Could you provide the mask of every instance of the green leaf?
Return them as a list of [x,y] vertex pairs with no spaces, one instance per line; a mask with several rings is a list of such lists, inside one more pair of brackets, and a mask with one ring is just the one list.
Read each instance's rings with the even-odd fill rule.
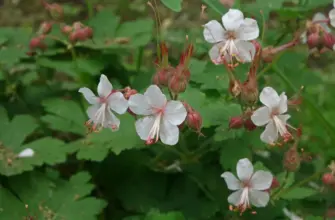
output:
[[285,171],[277,175],[277,179],[280,184],[281,187],[284,188],[289,188],[294,182],[295,178],[295,174],[292,172],[287,173],[287,171]]
[[172,212],[162,213],[156,210],[153,210],[149,212],[144,219],[145,220],[186,220],[181,212]]
[[84,124],[87,119],[85,114],[79,105],[75,102],[71,100],[54,99],[51,99],[41,102],[45,109],[49,114],[41,117],[42,121],[48,124],[48,126],[52,129],[65,132],[70,132],[81,135],[85,135],[85,128]]
[[305,187],[298,187],[296,188],[292,188],[294,189],[287,191],[289,192],[283,193],[280,197],[283,199],[290,200],[299,199],[303,199],[309,197],[318,193],[320,193],[317,190]]
[[104,159],[110,151],[118,155],[123,151],[129,149],[139,148],[144,146],[144,141],[140,140],[135,130],[135,121],[131,115],[126,114],[124,115],[116,116],[121,120],[120,128],[117,132],[113,132],[109,129],[104,129],[98,133],[93,133],[88,135],[85,140],[81,140],[76,143],[76,149],[78,150],[77,157],[79,159],[83,159],[95,161],[100,161]]
[[161,0],[162,3],[167,7],[172,10],[176,12],[180,12],[182,9],[182,0]]
[[[10,179],[10,185],[13,190],[23,202],[27,204],[29,208],[29,212],[38,219],[47,219],[51,218],[56,220],[69,219],[96,220],[97,216],[106,205],[104,201],[93,197],[89,197],[89,195],[94,188],[94,185],[88,183],[91,177],[88,173],[84,172],[79,173],[73,176],[68,182],[48,174],[44,175],[40,173],[35,172],[33,173],[19,176]],[[4,189],[0,188],[1,194],[0,206],[2,211],[0,214],[0,219],[22,219],[23,216],[27,216],[27,213],[23,214],[24,205],[19,203],[17,198]],[[16,218],[16,216],[20,216],[20,218]]]
[[70,60],[63,60],[65,61],[60,60],[56,60],[43,57],[37,59],[36,62],[39,66],[52,69],[55,71],[63,72],[64,73],[74,78],[77,78],[79,75],[79,71],[76,67],[76,64]]

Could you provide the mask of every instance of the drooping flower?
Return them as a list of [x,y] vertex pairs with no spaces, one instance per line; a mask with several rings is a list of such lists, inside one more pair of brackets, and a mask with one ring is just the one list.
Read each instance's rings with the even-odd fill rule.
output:
[[244,18],[243,14],[240,10],[234,9],[230,9],[227,13],[222,16],[222,21],[224,28],[222,26],[218,21],[214,20],[210,21],[204,25],[204,37],[207,42],[214,44],[213,48],[209,51],[209,55],[212,61],[216,64],[221,64],[224,59],[231,64],[233,62],[233,58],[240,62],[251,62],[254,56],[255,52],[255,46],[249,41],[254,40],[259,36],[259,28],[256,20],[249,18]]
[[119,114],[122,114],[126,112],[128,107],[128,103],[121,92],[114,92],[111,84],[106,76],[102,74],[100,78],[100,81],[97,89],[99,96],[95,96],[93,92],[88,88],[84,87],[79,89],[79,92],[83,94],[85,98],[91,105],[87,110],[87,113],[90,119],[86,123],[87,127],[88,126],[92,125],[91,129],[94,131],[98,131],[103,128],[111,128],[113,132],[118,130],[120,125],[120,120],[114,115],[113,111]]
[[246,158],[239,160],[236,168],[238,179],[230,172],[225,172],[220,176],[225,179],[228,189],[235,191],[228,198],[228,202],[236,207],[242,213],[253,205],[256,207],[264,207],[268,204],[269,200],[269,193],[265,191],[271,187],[273,176],[270,172],[260,170],[255,172],[252,163]]
[[251,117],[252,122],[257,126],[262,126],[266,125],[264,132],[262,133],[260,137],[263,142],[270,144],[274,144],[277,140],[279,136],[278,133],[286,140],[290,139],[292,137],[287,128],[287,121],[290,117],[290,115],[286,114],[288,108],[287,97],[284,92],[279,96],[277,92],[273,88],[269,87],[265,87],[262,91],[260,95],[260,100],[265,106],[261,107],[254,112]]
[[35,153],[34,150],[31,149],[31,148],[27,148],[23,150],[17,155],[20,159],[21,158],[33,157]]
[[178,142],[179,138],[179,130],[178,125],[182,124],[186,117],[187,113],[185,108],[183,104],[179,101],[167,101],[166,97],[156,85],[149,86],[144,95],[140,94],[136,94],[131,96],[129,100],[129,107],[132,112],[138,115],[144,115],[145,117],[138,119],[135,124],[137,133],[141,139],[146,141],[147,144],[151,144],[155,143],[160,139],[164,144],[169,145],[174,145]]

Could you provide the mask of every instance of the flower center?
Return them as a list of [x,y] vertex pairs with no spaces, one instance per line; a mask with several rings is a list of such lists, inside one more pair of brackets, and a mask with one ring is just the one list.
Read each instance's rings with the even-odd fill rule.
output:
[[236,32],[234,31],[228,31],[225,33],[225,37],[230,40],[234,40],[238,37],[236,37]]
[[245,211],[246,209],[250,208],[249,193],[249,187],[244,187],[241,195],[239,203],[238,208],[239,209],[241,213]]
[[[85,125],[89,128],[89,132],[99,132],[104,126],[104,122],[105,122],[107,118],[106,117],[107,105],[106,103],[103,103],[100,107],[96,112],[92,118],[85,123]],[[91,125],[92,124],[94,125]]]

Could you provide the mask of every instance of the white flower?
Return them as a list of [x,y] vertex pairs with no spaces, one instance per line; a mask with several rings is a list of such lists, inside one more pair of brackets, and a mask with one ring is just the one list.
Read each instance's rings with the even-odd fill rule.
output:
[[118,118],[113,114],[112,110],[117,113],[121,114],[125,113],[128,107],[128,103],[121,92],[113,92],[112,89],[113,89],[112,85],[109,81],[106,76],[102,74],[100,78],[100,82],[99,82],[97,90],[100,97],[95,96],[93,92],[89,89],[85,87],[86,88],[80,88],[79,92],[83,94],[85,98],[91,105],[87,110],[87,113],[89,117],[89,121],[86,124],[88,125],[93,124],[92,129],[93,131],[97,131],[103,128],[108,128],[108,127],[112,129],[112,131],[117,131],[119,128],[120,122]]
[[335,4],[335,0],[333,2],[333,6],[334,8],[331,10],[330,11],[328,15],[329,15],[330,22],[331,26],[335,27]]
[[129,106],[130,110],[136,114],[140,115],[144,115],[146,117],[141,118],[136,121],[136,130],[141,139],[146,141],[147,144],[151,144],[157,142],[159,138],[164,144],[169,145],[174,145],[178,142],[179,136],[179,129],[177,126],[181,124],[185,119],[187,115],[186,109],[183,104],[179,101],[167,101],[166,97],[156,85],[149,86],[144,95],[140,94],[136,94],[131,96],[129,100]]
[[214,63],[218,64],[222,63],[222,57],[224,57],[228,62],[232,62],[233,56],[240,62],[251,62],[254,56],[255,52],[255,48],[253,44],[247,41],[256,39],[259,35],[259,28],[256,20],[249,18],[244,18],[243,14],[240,10],[234,9],[230,9],[227,13],[222,16],[222,21],[224,28],[222,26],[218,21],[214,20],[210,21],[204,25],[204,37],[207,42],[215,44],[209,52],[209,56]]
[[277,92],[273,88],[269,87],[265,87],[262,91],[260,95],[260,100],[265,106],[261,107],[255,111],[251,117],[252,122],[257,126],[262,126],[266,125],[265,129],[260,138],[264,142],[269,144],[273,144],[277,141],[278,137],[278,132],[285,140],[290,139],[291,135],[287,129],[287,121],[290,117],[290,115],[286,114],[288,107],[287,101],[287,97],[284,92],[279,96]]
[[239,180],[230,172],[225,172],[220,176],[225,179],[228,189],[235,191],[228,198],[228,202],[232,204],[238,208],[242,213],[248,208],[250,208],[250,203],[257,207],[264,207],[268,204],[269,200],[269,193],[264,191],[270,188],[272,183],[273,177],[270,172],[266,171],[259,170],[254,173],[253,166],[250,161],[246,158],[238,160],[236,169]]
[[34,156],[35,152],[30,148],[27,148],[23,150],[18,154],[19,159],[20,158],[25,158]]

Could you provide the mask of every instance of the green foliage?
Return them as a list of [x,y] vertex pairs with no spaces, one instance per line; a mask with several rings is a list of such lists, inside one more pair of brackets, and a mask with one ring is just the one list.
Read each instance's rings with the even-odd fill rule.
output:
[[180,12],[182,9],[182,4],[183,0],[161,0],[162,3],[167,7],[172,10],[176,12]]

